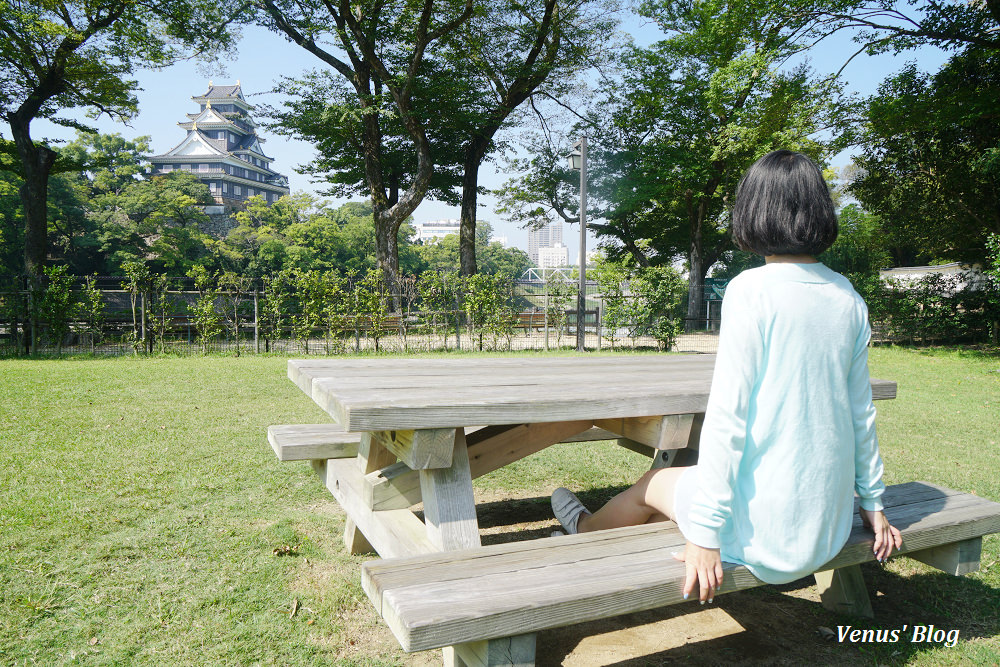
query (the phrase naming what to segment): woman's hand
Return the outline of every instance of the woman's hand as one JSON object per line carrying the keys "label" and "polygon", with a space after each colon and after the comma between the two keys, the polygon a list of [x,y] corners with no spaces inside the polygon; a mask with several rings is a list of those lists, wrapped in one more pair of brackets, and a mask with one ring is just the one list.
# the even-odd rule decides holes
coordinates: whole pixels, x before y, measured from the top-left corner
{"label": "woman's hand", "polygon": [[723,575],[722,563],[719,549],[706,549],[688,541],[683,554],[673,554],[676,559],[686,563],[686,578],[683,590],[684,599],[688,598],[693,591],[696,584],[700,582],[699,598],[702,604],[713,601],[715,591],[722,585]]}
{"label": "woman's hand", "polygon": [[865,526],[872,530],[875,536],[873,549],[876,559],[881,562],[888,558],[894,547],[899,550],[902,541],[899,530],[890,525],[883,511],[871,511],[860,508],[859,512]]}

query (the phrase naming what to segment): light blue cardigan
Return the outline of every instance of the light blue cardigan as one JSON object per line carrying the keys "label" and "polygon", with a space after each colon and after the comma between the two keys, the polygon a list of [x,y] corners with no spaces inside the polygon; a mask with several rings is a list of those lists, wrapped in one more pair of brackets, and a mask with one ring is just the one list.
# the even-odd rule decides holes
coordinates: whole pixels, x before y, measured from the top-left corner
{"label": "light blue cardigan", "polygon": [[744,272],[729,283],[723,302],[719,349],[700,442],[699,489],[692,502],[687,540],[706,548],[719,548],[724,561],[745,564],[757,577],[768,583],[785,583],[810,574],[840,551],[851,531],[854,491],[864,509],[882,510],[881,496],[884,490],[867,361],[867,347],[870,335],[866,306],[847,279],[821,264],[774,263]]}

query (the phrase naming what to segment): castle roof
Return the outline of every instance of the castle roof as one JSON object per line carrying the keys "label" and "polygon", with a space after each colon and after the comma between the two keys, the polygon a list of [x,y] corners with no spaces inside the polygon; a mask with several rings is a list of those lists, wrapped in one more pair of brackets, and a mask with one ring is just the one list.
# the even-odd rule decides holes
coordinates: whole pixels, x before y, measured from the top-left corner
{"label": "castle roof", "polygon": [[201,96],[192,97],[192,100],[202,104],[222,101],[235,103],[245,108],[249,109],[250,107],[243,96],[239,80],[236,85],[230,86],[217,86],[210,82],[207,91]]}
{"label": "castle roof", "polygon": [[228,156],[229,152],[225,149],[225,140],[210,139],[200,131],[194,131],[189,133],[183,141],[162,155],[152,156],[151,160],[162,158],[182,156],[219,158]]}

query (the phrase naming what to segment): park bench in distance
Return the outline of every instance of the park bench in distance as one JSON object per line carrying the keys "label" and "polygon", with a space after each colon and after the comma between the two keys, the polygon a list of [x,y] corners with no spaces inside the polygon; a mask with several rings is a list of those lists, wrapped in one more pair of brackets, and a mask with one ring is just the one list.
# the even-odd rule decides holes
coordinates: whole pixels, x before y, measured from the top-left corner
{"label": "park bench in distance", "polygon": [[[406,652],[445,648],[446,665],[534,665],[535,632],[684,602],[681,593],[686,567],[670,554],[684,548],[684,538],[670,522],[409,557],[366,562],[363,567],[363,588]],[[982,535],[1000,532],[1000,504],[921,481],[888,487],[884,496],[886,517],[902,532],[903,544],[898,552],[958,576],[978,569]],[[828,609],[871,617],[872,610],[858,565],[873,559],[871,532],[863,527],[857,512],[848,545],[815,576],[823,605]],[[716,595],[762,585],[745,567],[727,564],[724,584]]]}

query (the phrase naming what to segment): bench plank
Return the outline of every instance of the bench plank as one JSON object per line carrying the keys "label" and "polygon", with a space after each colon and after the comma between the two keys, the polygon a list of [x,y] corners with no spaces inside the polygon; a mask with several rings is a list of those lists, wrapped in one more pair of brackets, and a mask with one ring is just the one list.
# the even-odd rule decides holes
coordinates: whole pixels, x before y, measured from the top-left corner
{"label": "bench plank", "polygon": [[348,432],[338,424],[329,423],[323,424],[288,425],[276,425],[268,427],[268,441],[280,461],[293,461],[317,459],[344,458],[354,457],[357,453],[361,434]]}
{"label": "bench plank", "polygon": [[[684,564],[674,560],[670,553],[683,547],[683,535],[670,524],[629,527],[595,533],[543,539],[428,556],[366,563],[363,568],[363,587],[406,651],[422,650],[492,638],[512,636],[682,602],[681,589],[685,574]],[[903,546],[899,553],[909,553],[1000,531],[1000,504],[917,481],[887,489],[884,499],[888,518],[903,532]],[[850,567],[873,559],[871,534],[857,516],[846,547],[820,570]],[[726,577],[717,595],[762,584],[743,567],[726,563]]]}

